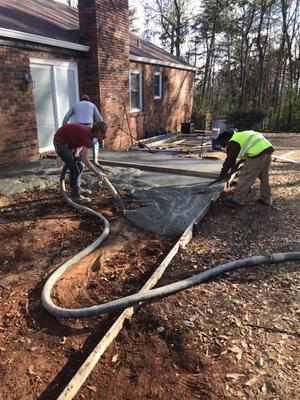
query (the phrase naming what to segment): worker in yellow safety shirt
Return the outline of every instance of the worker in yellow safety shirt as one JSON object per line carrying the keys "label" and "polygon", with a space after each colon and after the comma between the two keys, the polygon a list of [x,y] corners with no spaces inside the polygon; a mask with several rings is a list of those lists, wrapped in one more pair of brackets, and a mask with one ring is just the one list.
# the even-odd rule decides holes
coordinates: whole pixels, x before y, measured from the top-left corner
{"label": "worker in yellow safety shirt", "polygon": [[[224,162],[218,178],[219,182],[224,179],[230,170],[232,171],[238,168],[238,166],[244,162],[240,172],[239,178],[232,197],[225,200],[225,204],[231,207],[238,207],[244,205],[247,195],[256,179],[259,178],[260,182],[260,191],[261,197],[256,201],[269,207],[272,202],[270,185],[269,184],[269,170],[271,162],[271,155],[274,150],[271,143],[260,133],[250,130],[240,132],[233,130],[229,130],[219,134],[218,139],[221,147],[226,147],[227,157]],[[237,158],[240,161],[237,163]]]}

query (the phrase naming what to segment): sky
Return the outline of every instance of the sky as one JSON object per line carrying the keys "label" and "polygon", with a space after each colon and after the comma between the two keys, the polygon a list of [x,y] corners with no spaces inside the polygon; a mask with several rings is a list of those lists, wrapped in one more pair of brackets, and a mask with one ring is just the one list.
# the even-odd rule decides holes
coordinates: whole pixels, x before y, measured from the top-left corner
{"label": "sky", "polygon": [[144,11],[142,6],[140,0],[129,0],[129,6],[131,7],[135,7],[137,12],[137,18],[142,22],[144,15]]}

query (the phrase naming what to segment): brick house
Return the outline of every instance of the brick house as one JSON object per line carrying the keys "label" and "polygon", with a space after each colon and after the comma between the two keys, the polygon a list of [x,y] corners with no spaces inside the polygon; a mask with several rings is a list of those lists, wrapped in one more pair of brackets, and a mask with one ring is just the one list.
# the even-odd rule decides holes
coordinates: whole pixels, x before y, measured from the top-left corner
{"label": "brick house", "polygon": [[105,143],[106,147],[116,149],[126,149],[132,145],[132,141],[119,127],[129,131],[138,139],[143,138],[147,129],[154,130],[163,128],[171,132],[180,132],[180,124],[190,118],[193,95],[195,70],[187,63],[130,33],[128,27],[128,0],[79,0],[78,10],[52,0],[0,0],[0,167],[39,158],[42,153],[51,150],[53,134],[61,124],[63,116],[69,108],[79,97],[79,93],[88,93],[92,101],[96,103],[109,126],[108,136]]}

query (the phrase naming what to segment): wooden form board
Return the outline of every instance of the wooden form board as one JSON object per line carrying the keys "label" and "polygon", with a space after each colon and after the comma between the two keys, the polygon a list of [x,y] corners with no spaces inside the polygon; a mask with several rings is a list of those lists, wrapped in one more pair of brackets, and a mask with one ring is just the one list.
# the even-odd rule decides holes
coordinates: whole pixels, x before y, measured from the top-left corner
{"label": "wooden form board", "polygon": [[112,166],[116,166],[124,168],[135,168],[141,170],[155,172],[188,176],[192,176],[208,178],[216,179],[219,174],[217,173],[203,171],[187,170],[178,168],[174,168],[161,166],[156,166],[149,164],[140,164],[132,162],[113,161],[109,160],[103,159],[99,157],[99,162],[101,165]]}
{"label": "wooden form board", "polygon": [[[123,327],[125,321],[131,318],[135,310],[140,305],[137,305],[132,307],[125,309],[87,358],[80,368],[60,395],[57,400],[69,400],[73,399],[105,351],[117,336]],[[149,290],[155,286],[172,260],[178,252],[180,248],[184,248],[189,243],[193,236],[194,225],[200,221],[205,215],[213,202],[217,200],[221,193],[222,192],[217,192],[209,204],[207,204],[190,224],[170,251],[140,291],[141,292]]]}

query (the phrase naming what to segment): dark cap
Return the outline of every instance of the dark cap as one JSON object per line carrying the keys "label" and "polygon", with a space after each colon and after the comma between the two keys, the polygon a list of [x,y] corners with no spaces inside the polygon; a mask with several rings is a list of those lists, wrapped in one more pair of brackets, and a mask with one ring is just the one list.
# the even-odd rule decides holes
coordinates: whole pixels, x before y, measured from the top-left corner
{"label": "dark cap", "polygon": [[90,97],[86,94],[82,94],[80,97],[80,101],[90,101]]}
{"label": "dark cap", "polygon": [[222,147],[224,147],[228,144],[227,143],[232,137],[235,132],[236,131],[229,130],[227,130],[219,134],[217,139],[219,143],[220,143]]}

